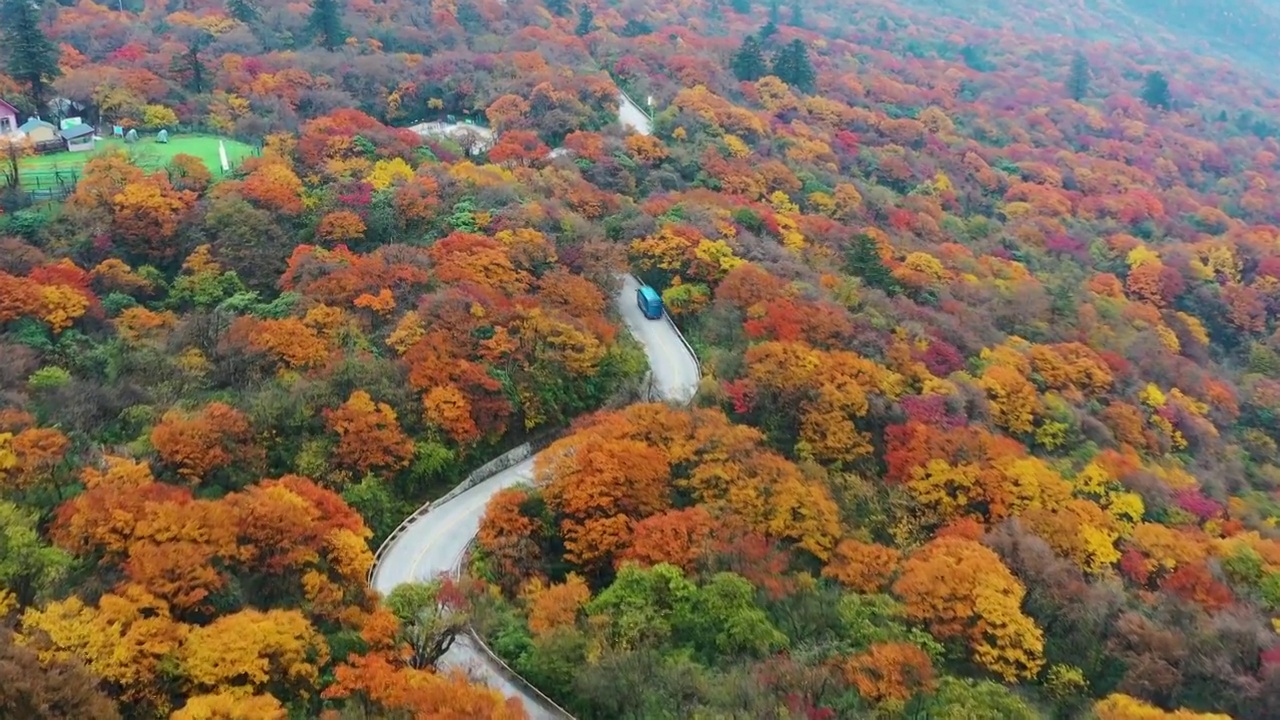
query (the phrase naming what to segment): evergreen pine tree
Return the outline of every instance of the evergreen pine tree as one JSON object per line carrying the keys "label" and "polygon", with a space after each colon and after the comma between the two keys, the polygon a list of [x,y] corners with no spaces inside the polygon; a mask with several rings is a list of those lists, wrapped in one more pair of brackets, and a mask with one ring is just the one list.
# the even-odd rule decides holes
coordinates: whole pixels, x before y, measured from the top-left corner
{"label": "evergreen pine tree", "polygon": [[231,16],[242,23],[249,24],[256,22],[260,16],[259,9],[255,6],[251,0],[228,0],[227,5],[227,10]]}
{"label": "evergreen pine tree", "polygon": [[804,23],[803,16],[803,12],[801,4],[801,0],[792,0],[791,11],[790,25],[794,27],[803,27]]}
{"label": "evergreen pine tree", "polygon": [[1153,71],[1147,74],[1142,95],[1143,100],[1149,107],[1169,110],[1172,104],[1168,83],[1162,72],[1158,71]]}
{"label": "evergreen pine tree", "polygon": [[345,32],[341,20],[341,9],[339,5],[339,0],[313,0],[311,13],[308,22],[313,38],[324,48],[331,51],[343,44],[345,40]]}
{"label": "evergreen pine tree", "polygon": [[590,7],[584,3],[580,7],[578,13],[579,21],[574,33],[580,37],[587,35],[591,32],[594,21],[594,14]]}
{"label": "evergreen pine tree", "polygon": [[486,22],[475,3],[468,0],[460,0],[456,5],[456,12],[455,16],[460,26],[467,32],[474,35],[482,34],[486,27]]}
{"label": "evergreen pine tree", "polygon": [[778,28],[776,24],[772,22],[769,22],[763,27],[759,33],[761,40],[767,40],[778,33]]}
{"label": "evergreen pine tree", "polygon": [[849,274],[859,277],[868,287],[877,288],[889,294],[897,293],[898,285],[889,268],[884,264],[874,239],[865,233],[861,233],[855,239],[852,247],[847,251],[845,259],[845,269]]}
{"label": "evergreen pine tree", "polygon": [[731,65],[735,77],[740,81],[753,82],[764,76],[768,70],[763,55],[759,40],[753,35],[746,38],[738,51],[734,54]]}
{"label": "evergreen pine tree", "polygon": [[777,26],[781,23],[780,16],[780,0],[770,0],[769,13],[769,24]]}
{"label": "evergreen pine tree", "polygon": [[569,13],[569,9],[568,0],[546,0],[546,6],[548,10],[558,17],[563,17]]}
{"label": "evergreen pine tree", "polygon": [[38,113],[42,109],[49,82],[61,74],[58,65],[59,51],[43,32],[40,22],[40,10],[38,5],[30,0],[0,0],[0,26],[3,30],[0,45],[4,54],[6,71],[10,77],[27,87],[30,99]]}
{"label": "evergreen pine tree", "polygon": [[772,66],[772,74],[785,82],[790,86],[804,92],[812,92],[816,79],[816,74],[809,59],[807,49],[803,42],[798,39],[794,39],[780,50],[774,58]]}
{"label": "evergreen pine tree", "polygon": [[652,27],[645,21],[633,18],[628,20],[622,29],[619,33],[622,37],[633,38],[653,33]]}
{"label": "evergreen pine tree", "polygon": [[750,12],[751,8],[750,0],[731,0],[731,6],[734,12],[741,14],[747,14]]}
{"label": "evergreen pine tree", "polygon": [[1066,88],[1069,95],[1073,100],[1080,101],[1088,94],[1090,75],[1090,70],[1087,60],[1082,53],[1077,52],[1072,61],[1066,84]]}
{"label": "evergreen pine tree", "polygon": [[204,92],[206,88],[205,80],[207,69],[201,57],[201,52],[214,39],[208,32],[199,32],[188,41],[187,48],[184,52],[173,56],[170,66],[170,71],[182,78],[185,86],[193,92],[198,94]]}

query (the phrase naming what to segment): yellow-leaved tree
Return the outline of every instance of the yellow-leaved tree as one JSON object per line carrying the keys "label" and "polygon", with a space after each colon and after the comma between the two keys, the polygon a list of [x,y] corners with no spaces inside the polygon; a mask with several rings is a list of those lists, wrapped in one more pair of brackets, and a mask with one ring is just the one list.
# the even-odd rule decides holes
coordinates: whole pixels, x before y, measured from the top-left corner
{"label": "yellow-leaved tree", "polygon": [[293,692],[305,696],[318,691],[320,668],[328,661],[329,653],[326,641],[301,612],[293,610],[272,610],[264,612],[250,609],[218,618],[209,625],[193,629],[187,635],[177,653],[181,672],[194,691],[212,693],[231,690],[249,695],[267,686],[291,688]]}
{"label": "yellow-leaved tree", "polygon": [[1008,682],[1035,677],[1043,665],[1043,634],[1032,619],[1020,610],[1025,589],[993,551],[975,541],[955,536],[943,536],[930,541],[907,559],[892,590],[904,603],[906,617],[927,625],[931,633],[940,639],[962,638],[967,640],[974,662]]}

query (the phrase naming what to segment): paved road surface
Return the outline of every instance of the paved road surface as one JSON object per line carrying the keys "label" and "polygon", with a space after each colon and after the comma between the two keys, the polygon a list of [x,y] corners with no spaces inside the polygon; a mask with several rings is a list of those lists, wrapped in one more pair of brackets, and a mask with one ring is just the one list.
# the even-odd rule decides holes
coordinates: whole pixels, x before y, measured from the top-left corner
{"label": "paved road surface", "polygon": [[[385,552],[372,578],[374,588],[385,595],[401,583],[428,579],[456,568],[469,542],[475,534],[488,499],[500,489],[531,480],[533,463],[531,458],[504,471],[460,494],[451,501],[432,509],[407,528]],[[635,296],[639,284],[630,276],[626,276],[615,302],[626,325],[643,346],[648,357],[656,389],[662,399],[685,402],[692,398],[699,380],[699,368],[668,319],[648,320],[638,309]],[[464,667],[477,679],[486,682],[510,697],[520,697],[532,720],[557,720],[565,716],[504,676],[481,651],[461,639],[442,659],[445,667]]]}
{"label": "paved road surface", "polygon": [[631,101],[629,97],[619,92],[619,121],[625,127],[629,128],[642,135],[652,135],[652,121],[649,117],[641,108]]}

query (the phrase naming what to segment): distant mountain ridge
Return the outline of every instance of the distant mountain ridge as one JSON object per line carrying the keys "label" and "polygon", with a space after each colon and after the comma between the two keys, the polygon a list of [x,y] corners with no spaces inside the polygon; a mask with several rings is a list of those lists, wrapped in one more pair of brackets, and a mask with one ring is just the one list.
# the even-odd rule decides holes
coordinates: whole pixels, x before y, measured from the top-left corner
{"label": "distant mountain ridge", "polygon": [[1219,55],[1271,74],[1280,60],[1280,4],[1265,0],[1047,0],[1037,4],[1036,13],[1027,13],[1026,0],[904,0],[901,4],[921,10],[937,12],[981,25],[1032,32],[1064,34],[1094,40],[1146,40],[1165,46],[1198,53]]}

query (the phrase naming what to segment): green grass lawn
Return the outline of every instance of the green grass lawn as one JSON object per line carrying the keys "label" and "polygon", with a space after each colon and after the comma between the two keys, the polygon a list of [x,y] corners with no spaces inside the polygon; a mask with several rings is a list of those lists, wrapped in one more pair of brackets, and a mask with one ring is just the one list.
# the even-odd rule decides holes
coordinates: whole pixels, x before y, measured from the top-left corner
{"label": "green grass lawn", "polygon": [[[42,174],[62,170],[77,170],[90,159],[104,150],[117,148],[125,150],[137,165],[146,169],[155,169],[163,167],[177,154],[192,155],[202,160],[216,178],[220,176],[221,167],[218,150],[218,136],[172,134],[168,144],[155,143],[154,134],[149,134],[131,145],[118,139],[108,139],[98,142],[95,151],[78,153],[64,152],[23,158],[20,162],[20,172],[38,173]],[[223,138],[229,163],[234,169],[244,158],[254,156],[254,149],[248,144]]]}

